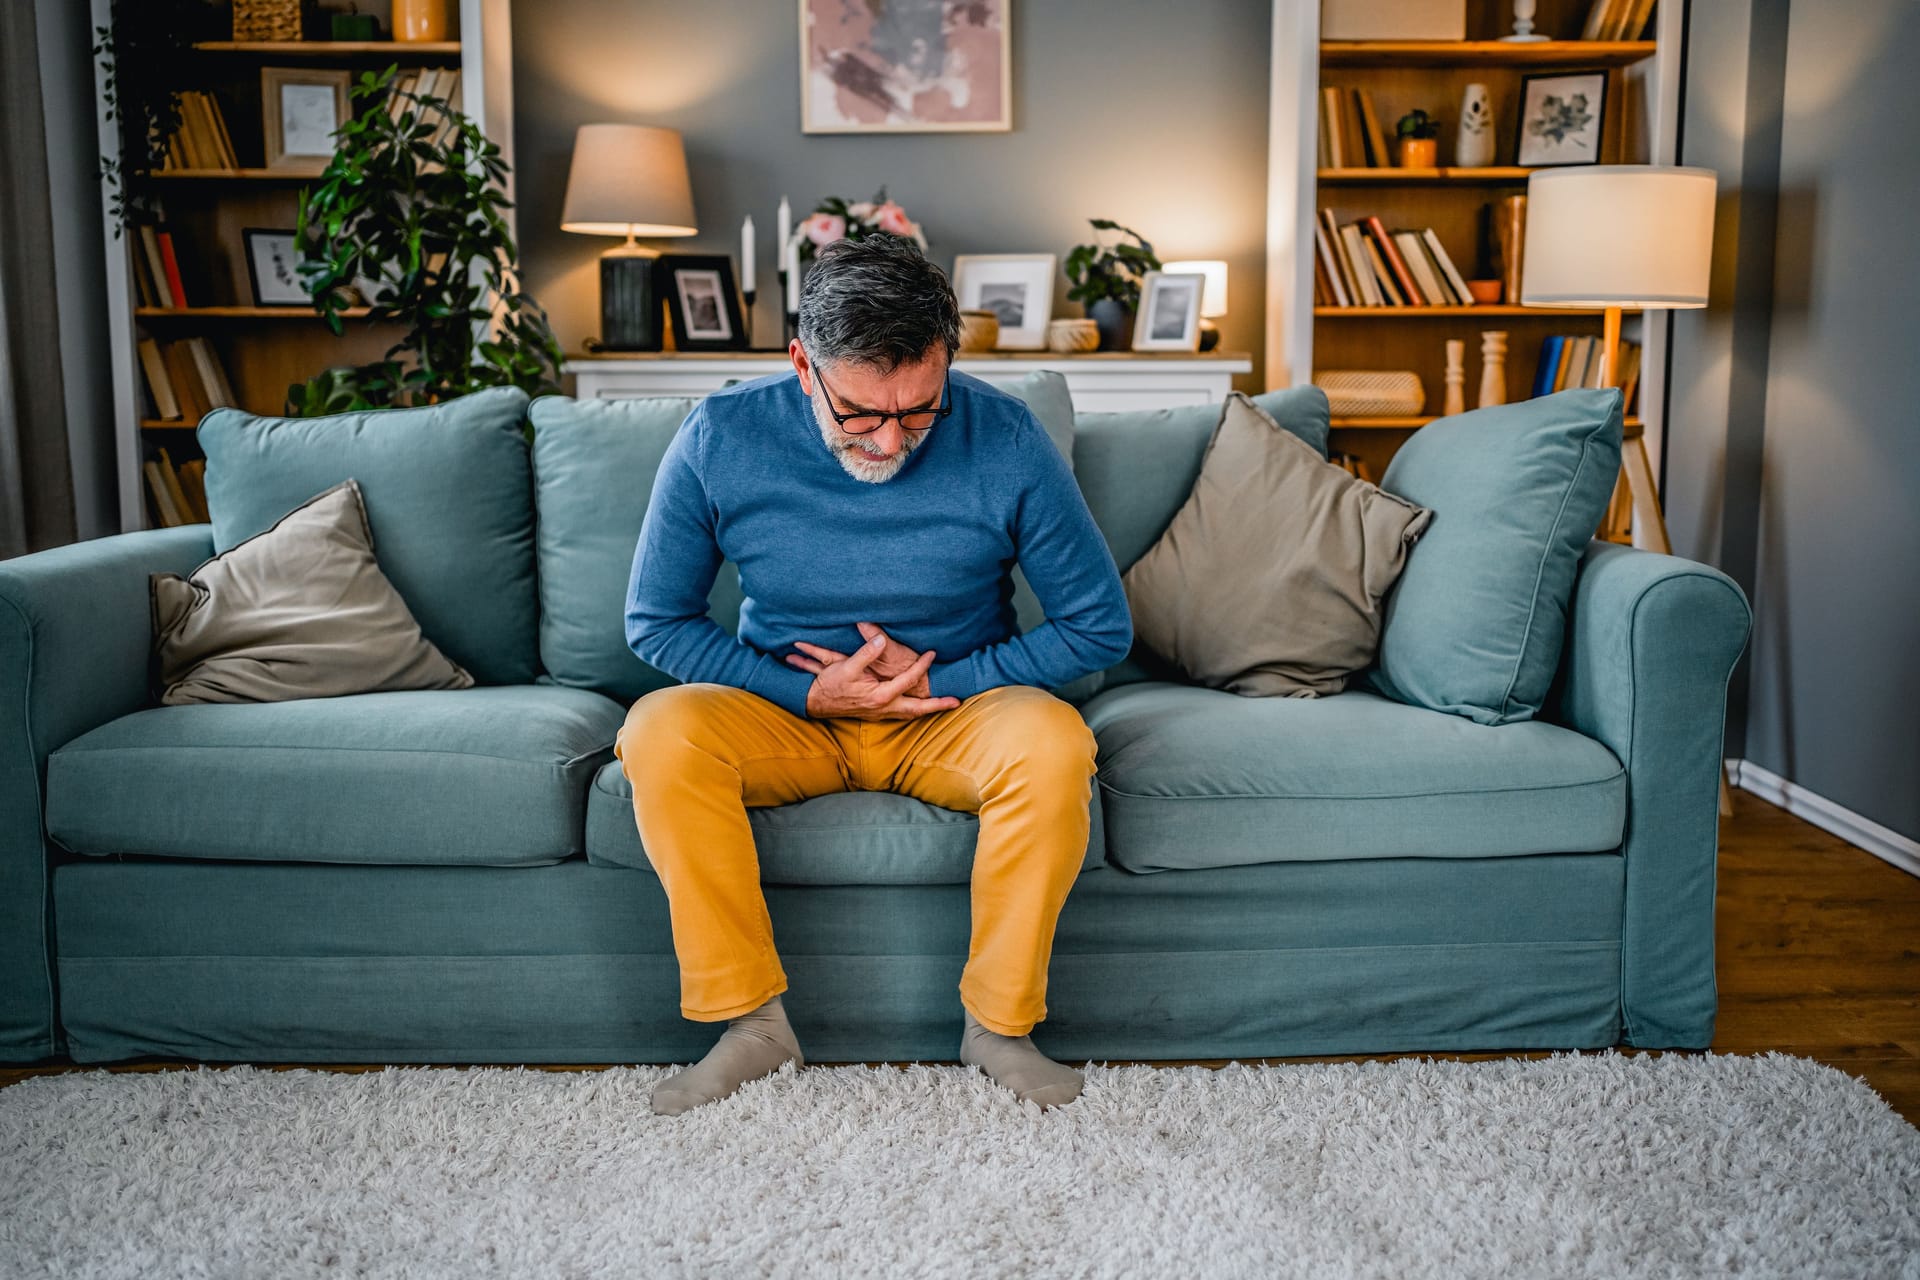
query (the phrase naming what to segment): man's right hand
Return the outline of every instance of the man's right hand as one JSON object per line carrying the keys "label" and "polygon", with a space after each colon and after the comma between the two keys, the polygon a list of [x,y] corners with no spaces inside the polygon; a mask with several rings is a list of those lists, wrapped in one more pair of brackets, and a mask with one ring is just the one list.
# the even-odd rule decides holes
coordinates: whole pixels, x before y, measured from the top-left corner
{"label": "man's right hand", "polygon": [[936,654],[929,648],[902,672],[883,682],[867,669],[886,649],[886,637],[880,634],[843,659],[819,667],[807,695],[806,710],[812,718],[840,717],[871,720],[907,719],[952,709],[961,704],[955,697],[919,698],[905,692],[919,682],[933,662]]}

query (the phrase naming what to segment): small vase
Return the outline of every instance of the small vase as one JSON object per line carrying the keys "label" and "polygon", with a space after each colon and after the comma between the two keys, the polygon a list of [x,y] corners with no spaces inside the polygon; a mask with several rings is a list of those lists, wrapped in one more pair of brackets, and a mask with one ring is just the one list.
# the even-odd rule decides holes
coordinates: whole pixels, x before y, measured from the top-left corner
{"label": "small vase", "polygon": [[392,37],[397,42],[439,42],[447,39],[447,0],[392,0],[391,17]]}
{"label": "small vase", "polygon": [[1133,317],[1130,309],[1116,299],[1107,298],[1094,302],[1088,309],[1088,317],[1094,321],[1098,328],[1100,337],[1099,350],[1130,350]]}
{"label": "small vase", "polygon": [[1494,157],[1493,117],[1488,86],[1478,82],[1466,85],[1461,102],[1454,164],[1460,167],[1478,168],[1492,165]]}
{"label": "small vase", "polygon": [[1400,142],[1400,165],[1404,168],[1437,168],[1437,138],[1401,137]]}

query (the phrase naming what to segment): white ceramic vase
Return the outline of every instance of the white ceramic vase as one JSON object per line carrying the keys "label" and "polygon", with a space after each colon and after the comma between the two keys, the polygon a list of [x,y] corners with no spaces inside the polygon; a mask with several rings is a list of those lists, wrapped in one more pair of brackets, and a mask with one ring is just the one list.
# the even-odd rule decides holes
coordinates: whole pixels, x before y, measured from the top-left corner
{"label": "white ceramic vase", "polygon": [[1466,85],[1460,107],[1458,129],[1453,163],[1460,167],[1484,167],[1492,165],[1494,158],[1494,123],[1489,91],[1487,84],[1475,82]]}

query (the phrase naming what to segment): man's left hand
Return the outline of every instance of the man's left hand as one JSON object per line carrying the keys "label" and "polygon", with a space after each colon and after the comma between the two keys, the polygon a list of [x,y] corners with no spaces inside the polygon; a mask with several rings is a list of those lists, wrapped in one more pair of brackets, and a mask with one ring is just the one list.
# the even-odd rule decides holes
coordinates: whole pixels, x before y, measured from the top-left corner
{"label": "man's left hand", "polygon": [[[870,663],[868,669],[882,680],[891,679],[904,671],[919,659],[921,653],[888,636],[882,653]],[[808,657],[795,654],[786,655],[785,660],[791,665],[816,675],[828,664],[844,660],[846,655],[824,647],[796,641],[794,647],[803,651]],[[905,691],[911,696],[927,698],[932,696],[924,675]],[[856,626],[867,641],[885,634],[880,627],[871,622],[858,622]]]}

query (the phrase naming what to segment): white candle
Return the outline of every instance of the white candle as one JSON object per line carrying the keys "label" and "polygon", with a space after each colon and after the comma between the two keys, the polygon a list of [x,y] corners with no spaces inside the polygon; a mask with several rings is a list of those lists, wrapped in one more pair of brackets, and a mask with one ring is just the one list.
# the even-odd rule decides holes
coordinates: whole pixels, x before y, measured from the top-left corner
{"label": "white candle", "polygon": [[797,237],[791,237],[786,243],[785,269],[787,273],[785,309],[788,314],[797,313],[799,308],[800,286],[800,265],[798,241]]}
{"label": "white candle", "polygon": [[781,251],[784,255],[784,247],[792,232],[792,210],[788,199],[784,194],[779,203],[777,211],[776,245],[782,247]]}
{"label": "white candle", "polygon": [[741,231],[741,286],[743,293],[751,295],[757,292],[755,228],[752,216],[748,214],[744,219]]}

